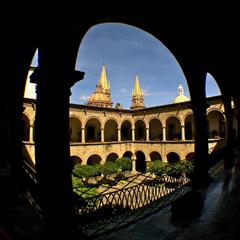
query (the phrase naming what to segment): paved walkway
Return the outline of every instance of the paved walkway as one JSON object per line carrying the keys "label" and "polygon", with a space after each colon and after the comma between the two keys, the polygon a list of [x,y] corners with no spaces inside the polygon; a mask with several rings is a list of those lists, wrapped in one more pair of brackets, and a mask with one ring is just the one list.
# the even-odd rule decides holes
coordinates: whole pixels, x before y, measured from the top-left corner
{"label": "paved walkway", "polygon": [[145,240],[149,239],[154,240],[204,240],[209,239],[214,240],[227,239],[232,240],[240,238],[240,174],[238,170],[234,172],[224,172],[214,178],[214,179],[210,186],[198,192],[202,203],[202,209],[200,209],[200,215],[197,215],[195,211],[197,206],[191,206],[191,204],[185,204],[178,215],[174,217],[171,211],[171,206],[166,207],[155,214],[126,228],[121,229],[112,233],[101,236],[94,239],[101,240]]}
{"label": "paved walkway", "polygon": [[[94,239],[99,240],[161,240],[218,240],[225,239],[234,240],[240,238],[240,174],[239,170],[232,173],[224,172],[215,177],[213,181],[209,187],[198,192],[202,201],[198,202],[198,207],[202,207],[199,215],[196,214],[197,206],[191,204],[191,201],[180,209],[180,214],[174,217],[169,206],[142,220],[125,228],[116,231],[99,237]],[[9,209],[3,208],[4,199],[1,197],[0,220],[8,220],[13,239],[36,240],[44,239],[43,225],[24,198],[19,198],[18,202],[8,203]],[[0,230],[0,240],[4,233]]]}

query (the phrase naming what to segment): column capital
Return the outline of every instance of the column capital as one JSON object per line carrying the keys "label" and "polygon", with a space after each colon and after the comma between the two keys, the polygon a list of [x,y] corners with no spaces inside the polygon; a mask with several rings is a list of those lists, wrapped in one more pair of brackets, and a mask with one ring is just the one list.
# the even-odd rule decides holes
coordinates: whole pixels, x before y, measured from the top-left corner
{"label": "column capital", "polygon": [[[30,76],[30,82],[32,83],[39,84],[39,82],[41,79],[45,79],[49,76],[47,76],[47,71],[43,71],[43,69],[38,66],[39,67],[36,67],[32,74]],[[77,82],[83,79],[85,74],[86,73],[81,71],[75,70],[72,71],[68,73],[69,84],[69,88],[70,88]]]}

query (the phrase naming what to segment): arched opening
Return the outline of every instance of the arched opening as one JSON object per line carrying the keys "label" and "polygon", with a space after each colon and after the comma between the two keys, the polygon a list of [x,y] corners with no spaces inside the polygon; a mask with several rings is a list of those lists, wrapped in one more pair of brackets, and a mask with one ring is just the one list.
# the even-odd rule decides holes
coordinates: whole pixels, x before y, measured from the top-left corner
{"label": "arched opening", "polygon": [[213,110],[207,114],[208,126],[208,138],[213,139],[224,138],[225,136],[225,122],[223,114],[217,110]]}
{"label": "arched opening", "polygon": [[181,160],[180,159],[180,158],[178,154],[173,152],[171,152],[167,154],[167,159],[168,163],[173,164]]}
{"label": "arched opening", "polygon": [[82,159],[79,157],[74,155],[70,157],[71,161],[72,161],[73,167],[77,164],[81,164],[82,163]]}
{"label": "arched opening", "polygon": [[145,123],[141,120],[137,120],[135,124],[135,140],[139,140],[142,141],[146,140],[146,128]]}
{"label": "arched opening", "polygon": [[123,155],[122,157],[126,157],[130,159],[132,158],[133,153],[130,151],[126,151]]}
{"label": "arched opening", "polygon": [[38,65],[38,49],[36,49],[35,53],[32,60],[31,65],[29,69],[26,81],[24,93],[24,98],[32,99],[36,99],[36,83],[34,83],[30,82],[30,78],[31,74],[35,71],[34,70]]}
{"label": "arched opening", "polygon": [[213,76],[209,73],[207,73],[206,78],[206,97],[217,96],[217,95],[221,95],[221,93],[218,85],[216,81]]}
{"label": "arched opening", "polygon": [[194,162],[195,158],[195,153],[193,152],[189,153],[188,153],[185,158],[187,161]]}
{"label": "arched opening", "polygon": [[107,156],[106,161],[107,162],[114,162],[120,157],[115,153],[111,153]]}
{"label": "arched opening", "polygon": [[101,125],[99,120],[95,118],[92,118],[88,120],[86,124],[85,131],[85,136],[86,134],[85,138],[87,142],[97,142],[101,141],[101,127],[100,127]]}
{"label": "arched opening", "polygon": [[97,164],[100,164],[101,160],[102,160],[100,156],[96,154],[95,154],[93,155],[92,155],[88,158],[87,163],[87,165],[89,165],[93,166]]}
{"label": "arched opening", "polygon": [[151,161],[160,160],[161,162],[162,158],[161,155],[159,155],[161,154],[155,151],[154,151],[150,153],[150,157]]}
{"label": "arched opening", "polygon": [[78,118],[74,117],[70,117],[69,124],[69,132],[70,142],[81,142],[81,122]]}
{"label": "arched opening", "polygon": [[169,117],[166,122],[166,131],[167,129],[166,135],[166,139],[169,140],[181,140],[182,135],[181,134],[181,127],[180,120],[176,117]]}
{"label": "arched opening", "polygon": [[[76,65],[76,69],[83,70],[86,72],[85,81],[76,84],[72,89],[71,102],[76,103],[85,104],[87,99],[92,93],[93,87],[95,86],[92,80],[99,78],[99,72],[95,70],[96,66],[100,62],[105,62],[108,66],[112,65],[108,73],[109,79],[114,82],[111,86],[111,94],[113,102],[120,103],[124,108],[129,109],[131,102],[131,97],[127,94],[129,91],[129,78],[125,76],[132,76],[134,70],[139,72],[142,86],[146,93],[145,96],[150,95],[155,97],[148,97],[144,99],[145,105],[147,107],[172,103],[176,96],[176,92],[172,91],[173,84],[177,87],[180,81],[187,92],[187,85],[185,77],[182,70],[175,57],[164,44],[151,34],[137,27],[128,24],[108,22],[95,25],[90,28],[85,35],[82,40],[78,53]],[[145,56],[140,58],[136,62],[136,56]],[[146,75],[147,81],[144,81]],[[166,68],[166,63],[168,67]]]}
{"label": "arched opening", "polygon": [[155,141],[159,141],[162,140],[163,137],[162,132],[162,125],[159,119],[152,119],[149,123],[149,140]]}
{"label": "arched opening", "polygon": [[145,171],[146,173],[146,167],[145,154],[141,151],[137,151],[135,155],[136,155],[136,171],[144,173]]}
{"label": "arched opening", "polygon": [[121,125],[121,141],[128,141],[132,140],[132,133],[131,126],[131,122],[127,120],[125,120]]}
{"label": "arched opening", "polygon": [[111,141],[117,141],[118,139],[118,135],[117,124],[115,120],[113,120],[111,119],[107,121],[105,125],[104,132],[104,141],[110,142]]}
{"label": "arched opening", "polygon": [[28,117],[24,114],[22,114],[22,140],[25,141],[29,141],[30,137],[30,121]]}
{"label": "arched opening", "polygon": [[193,114],[190,114],[186,117],[185,122],[185,139],[188,140],[193,140],[194,138],[194,121]]}

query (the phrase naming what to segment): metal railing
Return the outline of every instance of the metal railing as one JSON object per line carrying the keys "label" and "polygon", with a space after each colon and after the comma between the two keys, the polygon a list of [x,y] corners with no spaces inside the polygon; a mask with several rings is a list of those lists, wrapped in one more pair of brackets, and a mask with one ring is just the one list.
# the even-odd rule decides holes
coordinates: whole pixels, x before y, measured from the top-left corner
{"label": "metal railing", "polygon": [[91,193],[87,199],[86,196],[89,190],[84,191],[85,201],[80,195],[77,201],[76,206],[79,216],[79,223],[81,226],[83,231],[90,237],[94,237],[105,233],[109,231],[113,231],[120,228],[135,222],[166,206],[184,194],[191,189],[188,184],[191,180],[185,177],[176,178],[168,176],[157,177],[149,173],[147,174],[141,174],[130,177],[126,179],[124,184],[119,182],[114,186],[107,188],[100,194],[96,196],[91,196]]}

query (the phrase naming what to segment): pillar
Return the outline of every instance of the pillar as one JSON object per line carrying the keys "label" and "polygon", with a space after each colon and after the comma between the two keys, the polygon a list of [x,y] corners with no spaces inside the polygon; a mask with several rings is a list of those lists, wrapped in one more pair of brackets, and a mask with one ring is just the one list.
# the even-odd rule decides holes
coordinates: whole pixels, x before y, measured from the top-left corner
{"label": "pillar", "polygon": [[182,124],[181,129],[182,141],[185,141],[185,126],[183,125]]}
{"label": "pillar", "polygon": [[146,128],[146,141],[149,141],[149,128]]}
{"label": "pillar", "polygon": [[137,173],[136,168],[136,160],[134,157],[132,160],[132,169],[131,173],[134,174],[136,174]]}
{"label": "pillar", "polygon": [[33,125],[30,125],[29,132],[29,141],[32,142],[33,142]]}
{"label": "pillar", "polygon": [[162,129],[163,133],[163,139],[161,140],[166,141],[166,129],[165,125]]}
{"label": "pillar", "polygon": [[101,142],[104,142],[104,128],[102,128],[101,131]]}
{"label": "pillar", "polygon": [[118,133],[118,142],[121,142],[121,129],[119,128],[117,129]]}
{"label": "pillar", "polygon": [[84,127],[81,129],[82,133],[82,143],[85,143],[85,128]]}
{"label": "pillar", "polygon": [[193,178],[193,186],[198,188],[207,185],[212,181],[208,173],[209,165],[208,147],[208,143],[207,120],[206,111],[207,105],[206,107],[205,85],[206,73],[203,69],[193,64],[191,66],[189,65],[185,72],[189,83],[189,87],[191,98],[192,107],[194,119],[195,145],[195,156]]}
{"label": "pillar", "polygon": [[224,106],[225,110],[226,122],[226,132],[225,136],[226,142],[226,156],[224,159],[224,168],[227,169],[231,169],[233,166],[233,150],[235,139],[235,137],[233,127],[233,118],[231,102],[231,97],[229,96],[223,96]]}
{"label": "pillar", "polygon": [[132,141],[135,141],[135,129],[133,127],[132,132]]}
{"label": "pillar", "polygon": [[68,42],[69,36],[51,31],[42,34],[39,43],[38,53],[39,66],[31,77],[31,81],[37,83],[36,117],[35,124],[35,145],[36,167],[36,174],[38,185],[40,206],[43,214],[48,237],[60,238],[61,235],[69,236],[69,239],[73,239],[79,233],[73,195],[71,174],[72,168],[72,164],[70,160],[69,135],[69,104],[70,88],[73,84],[69,81],[80,80],[83,76],[82,72],[74,72],[74,65],[70,66],[71,62],[69,58],[70,54],[69,49],[72,44]]}

